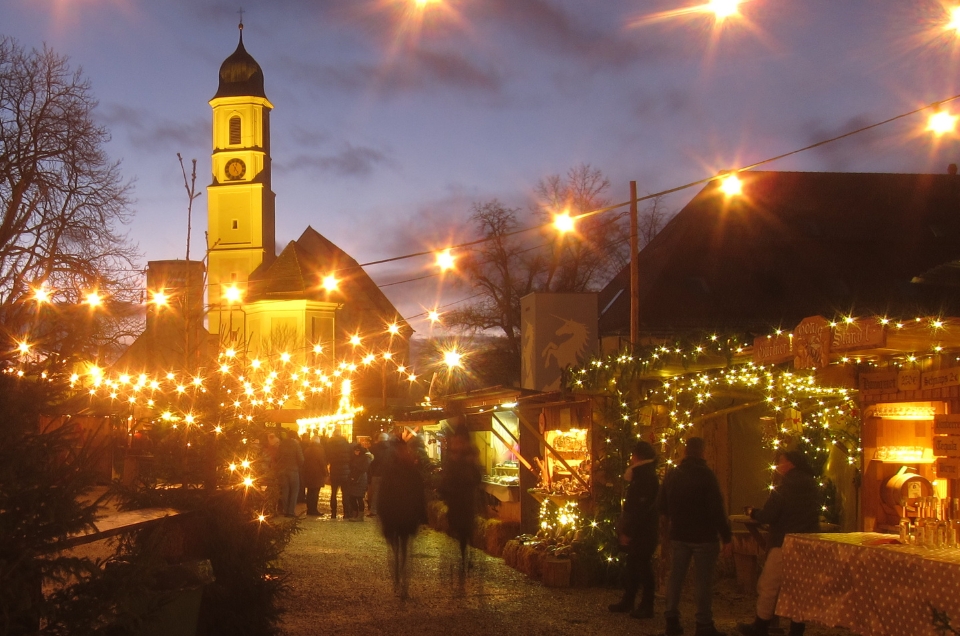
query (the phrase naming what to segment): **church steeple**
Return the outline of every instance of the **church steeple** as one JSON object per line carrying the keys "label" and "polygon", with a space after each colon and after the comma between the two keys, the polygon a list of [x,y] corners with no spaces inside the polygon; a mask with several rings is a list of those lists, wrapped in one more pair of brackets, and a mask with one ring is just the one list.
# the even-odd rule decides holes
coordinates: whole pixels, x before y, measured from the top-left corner
{"label": "church steeple", "polygon": [[[275,258],[275,195],[272,191],[269,114],[273,107],[265,95],[263,71],[258,63],[245,49],[242,36],[243,26],[241,21],[239,42],[235,51],[221,63],[217,93],[209,102],[213,112],[211,169],[213,182],[208,187],[208,244],[209,254],[208,275],[209,303],[216,307],[224,303],[223,293],[233,285],[245,291],[250,274],[263,264],[270,264]],[[221,331],[214,310],[209,321],[211,332]]]}

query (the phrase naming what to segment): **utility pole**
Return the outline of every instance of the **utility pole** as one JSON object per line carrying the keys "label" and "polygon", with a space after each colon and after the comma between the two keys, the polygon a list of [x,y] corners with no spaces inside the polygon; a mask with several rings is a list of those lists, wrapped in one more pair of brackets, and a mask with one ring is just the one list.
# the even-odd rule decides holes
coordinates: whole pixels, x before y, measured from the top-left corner
{"label": "utility pole", "polygon": [[639,320],[639,292],[638,233],[638,206],[636,181],[630,181],[630,338],[631,348],[635,348],[638,344]]}

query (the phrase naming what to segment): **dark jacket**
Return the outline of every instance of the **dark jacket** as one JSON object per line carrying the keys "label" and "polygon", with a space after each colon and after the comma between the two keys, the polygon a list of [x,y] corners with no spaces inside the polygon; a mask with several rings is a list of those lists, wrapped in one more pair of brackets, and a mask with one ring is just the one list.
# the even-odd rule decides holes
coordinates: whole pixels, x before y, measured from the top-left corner
{"label": "dark jacket", "polygon": [[686,456],[681,462],[679,466],[667,474],[661,487],[658,503],[659,512],[669,519],[669,536],[671,540],[693,543],[709,543],[716,542],[718,537],[725,543],[731,542],[731,529],[717,478],[704,459]]}
{"label": "dark jacket", "polygon": [[322,444],[312,442],[308,444],[303,452],[304,458],[304,463],[301,472],[301,477],[304,487],[314,489],[318,489],[324,486],[327,475],[326,459],[324,449]]}
{"label": "dark jacket", "polygon": [[383,464],[389,451],[389,442],[385,441],[377,441],[371,446],[370,451],[374,458],[368,470],[368,474],[371,478],[380,476]]}
{"label": "dark jacket", "polygon": [[326,453],[329,464],[329,476],[331,483],[335,483],[342,484],[348,479],[350,470],[350,462],[353,455],[352,448],[349,442],[343,437],[338,435],[330,438],[326,445]]}
{"label": "dark jacket", "polygon": [[299,442],[291,436],[281,440],[278,449],[276,461],[276,470],[279,472],[292,472],[299,471],[303,464],[304,458]]}
{"label": "dark jacket", "polygon": [[782,547],[785,533],[812,533],[819,532],[819,518],[820,512],[819,489],[814,477],[798,468],[793,468],[783,476],[781,483],[771,493],[762,510],[752,510],[752,517],[761,523],[769,525],[768,547]]}
{"label": "dark jacket", "polygon": [[393,442],[382,467],[380,492],[378,496],[377,511],[383,535],[390,541],[399,538],[406,538],[416,533],[420,525],[427,523],[425,484],[412,450],[403,442],[398,440]]}
{"label": "dark jacket", "polygon": [[362,453],[358,454],[352,452],[352,457],[349,464],[349,476],[345,486],[345,490],[349,496],[360,497],[365,495],[367,489],[368,481],[367,472],[373,457],[365,449]]}
{"label": "dark jacket", "polygon": [[623,506],[621,531],[631,539],[631,546],[635,542],[639,544],[656,545],[658,538],[658,516],[657,503],[659,488],[659,479],[657,475],[655,460],[648,463],[635,466],[631,472],[631,480],[628,485]]}

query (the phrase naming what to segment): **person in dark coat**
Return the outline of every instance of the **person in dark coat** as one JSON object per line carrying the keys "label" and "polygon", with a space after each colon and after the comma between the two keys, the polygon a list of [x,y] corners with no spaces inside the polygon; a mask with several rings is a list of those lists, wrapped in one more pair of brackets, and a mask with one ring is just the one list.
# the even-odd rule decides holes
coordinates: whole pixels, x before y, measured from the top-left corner
{"label": "person in dark coat", "polygon": [[667,592],[666,625],[665,636],[678,636],[684,633],[680,621],[679,603],[683,584],[692,559],[695,564],[696,636],[725,636],[714,627],[712,611],[712,591],[715,568],[721,551],[720,542],[725,553],[731,552],[732,532],[717,478],[704,459],[705,443],[701,437],[691,437],[686,442],[685,456],[678,467],[667,473],[660,490],[657,507],[668,525],[671,561]]}
{"label": "person in dark coat", "polygon": [[[658,521],[657,500],[659,489],[656,455],[654,447],[644,441],[638,441],[631,454],[631,463],[623,477],[628,484],[618,527],[618,531],[621,548],[625,553],[625,563],[623,573],[624,592],[620,601],[609,606],[610,612],[631,612],[632,617],[642,619],[654,618],[655,577],[652,565],[652,558],[658,543]],[[637,592],[642,589],[640,605],[634,609]]]}
{"label": "person in dark coat", "polygon": [[303,464],[304,458],[299,442],[294,433],[283,429],[280,433],[280,441],[277,452],[276,465],[277,476],[280,484],[280,503],[284,516],[294,517],[299,490],[300,471]]}
{"label": "person in dark coat", "polygon": [[364,497],[366,493],[368,482],[368,469],[373,458],[362,444],[356,444],[353,448],[353,456],[350,461],[348,479],[344,487],[345,498],[345,518],[349,521],[364,521]]}
{"label": "person in dark coat", "polygon": [[[820,498],[818,485],[806,458],[798,449],[778,453],[775,470],[780,477],[780,483],[772,491],[762,509],[749,509],[750,517],[761,523],[769,525],[768,550],[764,566],[757,585],[758,598],[756,608],[756,617],[753,624],[738,624],[738,631],[746,636],[767,636],[784,576],[782,564],[782,547],[786,533],[819,533]],[[791,621],[789,636],[802,636],[805,630],[805,624]]]}
{"label": "person in dark coat", "polygon": [[369,483],[368,488],[368,505],[369,511],[368,516],[377,516],[377,506],[381,477],[382,467],[389,449],[389,435],[385,433],[381,433],[378,438],[378,441],[371,446],[370,451],[374,458],[368,470]]}
{"label": "person in dark coat", "polygon": [[448,508],[447,518],[451,535],[459,542],[460,552],[460,575],[462,581],[465,576],[467,563],[467,547],[473,532],[476,513],[476,503],[482,476],[478,461],[479,452],[471,440],[467,428],[461,425],[448,438],[448,448],[441,471],[441,479],[439,487],[440,496]]}
{"label": "person in dark coat", "polygon": [[345,518],[348,512],[348,496],[343,490],[349,477],[350,467],[350,461],[353,455],[350,444],[343,436],[340,427],[336,427],[326,445],[327,460],[329,464],[329,479],[331,492],[330,499],[331,518],[336,520],[338,511],[337,500],[337,493],[341,491],[341,497],[343,504],[343,512]]}
{"label": "person in dark coat", "polygon": [[382,480],[378,506],[378,515],[381,531],[392,551],[391,569],[395,591],[402,600],[408,597],[409,570],[407,560],[410,539],[416,534],[421,524],[427,523],[425,484],[417,464],[413,450],[401,440],[393,440],[382,469]]}
{"label": "person in dark coat", "polygon": [[306,491],[307,516],[319,516],[318,505],[319,494],[327,479],[327,463],[322,439],[319,435],[315,435],[303,451],[304,457],[304,463],[301,473]]}

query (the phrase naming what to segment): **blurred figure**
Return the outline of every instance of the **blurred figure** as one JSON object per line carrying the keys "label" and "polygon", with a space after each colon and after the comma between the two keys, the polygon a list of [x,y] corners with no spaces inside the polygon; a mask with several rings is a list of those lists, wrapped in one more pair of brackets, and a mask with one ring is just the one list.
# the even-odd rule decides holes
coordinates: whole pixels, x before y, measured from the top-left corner
{"label": "blurred figure", "polygon": [[349,521],[357,521],[362,522],[364,518],[364,496],[367,490],[368,480],[367,472],[373,457],[362,444],[357,443],[353,448],[353,455],[349,464],[349,475],[345,487],[345,518]]}
{"label": "blurred figure", "polygon": [[277,474],[280,485],[280,503],[284,516],[291,517],[296,516],[295,510],[299,491],[300,471],[304,461],[304,457],[298,440],[295,434],[286,430],[281,430],[277,454]]}
{"label": "blurred figure", "polygon": [[368,516],[376,516],[377,512],[377,502],[382,476],[381,478],[382,467],[389,449],[389,435],[385,433],[381,433],[378,438],[378,441],[373,444],[370,450],[374,458],[368,470],[369,481],[368,492],[368,505],[369,511]]}
{"label": "blurred figure", "polygon": [[349,477],[351,459],[353,454],[349,443],[343,436],[339,426],[334,428],[333,434],[326,444],[326,453],[329,464],[329,480],[331,492],[330,499],[331,518],[336,520],[338,511],[337,500],[337,492],[341,492],[344,516],[348,514],[348,495],[342,491]]}
{"label": "blurred figure", "polygon": [[457,426],[452,435],[448,436],[448,447],[442,468],[439,489],[440,496],[448,508],[447,517],[451,534],[459,543],[461,559],[460,564],[460,577],[461,581],[465,578],[467,565],[467,548],[472,535],[475,521],[477,496],[481,480],[481,470],[479,466],[479,453],[472,441],[466,426],[461,424]]}
{"label": "blurred figure", "polygon": [[[626,553],[623,575],[624,591],[621,601],[608,607],[611,612],[631,612],[632,618],[649,619],[654,617],[655,578],[652,565],[652,558],[658,543],[658,517],[657,502],[659,482],[655,449],[648,443],[642,440],[637,442],[631,454],[631,462],[624,475],[627,486],[624,502],[618,525],[620,549]],[[641,603],[634,611],[634,604],[637,593],[642,588]]]}
{"label": "blurred figure", "polygon": [[310,442],[304,450],[304,460],[302,475],[306,492],[307,516],[319,516],[318,505],[319,494],[327,479],[327,464],[322,439],[319,435],[314,435]]}
{"label": "blurred figure", "polygon": [[420,525],[427,522],[426,501],[423,479],[421,475],[412,449],[401,440],[392,440],[382,468],[382,478],[378,502],[378,517],[383,535],[389,544],[392,553],[391,566],[395,592],[402,599],[408,598],[409,571],[407,558],[410,540],[417,532]]}

